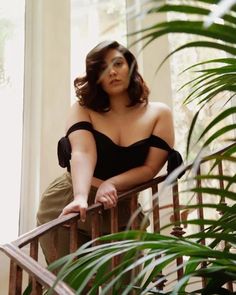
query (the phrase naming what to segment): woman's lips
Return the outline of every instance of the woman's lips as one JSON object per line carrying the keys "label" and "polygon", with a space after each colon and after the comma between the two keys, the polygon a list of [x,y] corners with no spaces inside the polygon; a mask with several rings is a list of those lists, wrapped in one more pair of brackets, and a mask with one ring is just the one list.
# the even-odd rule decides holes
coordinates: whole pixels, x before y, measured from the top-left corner
{"label": "woman's lips", "polygon": [[118,84],[122,81],[118,79],[113,79],[115,80],[111,80],[110,83],[111,85]]}

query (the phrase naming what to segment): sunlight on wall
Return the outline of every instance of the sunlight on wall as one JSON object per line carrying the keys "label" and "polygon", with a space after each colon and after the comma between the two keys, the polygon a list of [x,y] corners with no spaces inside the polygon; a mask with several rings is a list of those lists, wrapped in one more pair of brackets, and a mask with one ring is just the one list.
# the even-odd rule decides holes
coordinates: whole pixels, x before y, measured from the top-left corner
{"label": "sunlight on wall", "polygon": [[0,244],[15,239],[18,235],[19,208],[20,200],[21,164],[22,132],[23,98],[23,84],[24,50],[24,1],[20,0],[10,0],[8,1],[0,0],[0,124],[1,144],[0,148],[1,158],[0,182],[1,186],[0,227]]}

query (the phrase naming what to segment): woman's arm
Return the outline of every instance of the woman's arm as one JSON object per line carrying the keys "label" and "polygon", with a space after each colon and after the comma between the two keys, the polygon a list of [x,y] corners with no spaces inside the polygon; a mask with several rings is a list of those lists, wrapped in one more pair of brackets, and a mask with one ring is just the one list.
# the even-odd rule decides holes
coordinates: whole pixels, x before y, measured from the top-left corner
{"label": "woman's arm", "polygon": [[[61,216],[73,212],[80,212],[81,220],[84,221],[86,216],[86,210],[88,206],[88,197],[92,181],[94,171],[96,163],[96,146],[95,141],[93,135],[90,131],[84,130],[79,130],[72,132],[69,136],[72,151],[71,156],[71,173],[73,189],[74,196],[74,200],[66,206],[63,210]],[[84,121],[90,122],[90,118],[87,110],[77,103],[72,106],[67,125],[68,128],[77,122]]]}
{"label": "woman's arm", "polygon": [[[123,173],[106,180],[100,186],[97,193],[96,201],[104,203],[104,207],[113,207],[117,204],[114,200],[117,194],[117,191],[123,191],[131,188],[137,185],[150,180],[155,177],[164,165],[167,159],[168,153],[167,151],[154,147],[151,147],[144,165],[131,169]],[[155,126],[153,130],[153,134],[159,136],[168,143],[171,148],[174,144],[174,132],[172,114],[169,108],[163,105],[161,110],[156,121]]]}

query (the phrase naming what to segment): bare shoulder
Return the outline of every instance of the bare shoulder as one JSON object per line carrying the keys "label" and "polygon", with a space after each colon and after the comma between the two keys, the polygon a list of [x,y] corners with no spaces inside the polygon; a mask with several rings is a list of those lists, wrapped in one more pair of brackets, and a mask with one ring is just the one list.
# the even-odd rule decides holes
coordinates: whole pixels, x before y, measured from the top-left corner
{"label": "bare shoulder", "polygon": [[66,126],[67,129],[74,124],[81,121],[86,121],[90,122],[90,116],[88,108],[85,107],[80,105],[78,101],[71,106],[68,114]]}
{"label": "bare shoulder", "polygon": [[157,119],[163,116],[170,115],[168,116],[172,116],[172,112],[170,107],[166,104],[161,102],[150,102],[149,105],[149,107],[154,114],[155,114]]}
{"label": "bare shoulder", "polygon": [[170,107],[163,103],[157,102],[153,102],[150,104],[150,108],[151,108],[155,118],[155,125],[152,133],[160,137],[166,141],[170,146],[173,146],[174,142],[174,134],[173,119],[172,112],[170,108]]}

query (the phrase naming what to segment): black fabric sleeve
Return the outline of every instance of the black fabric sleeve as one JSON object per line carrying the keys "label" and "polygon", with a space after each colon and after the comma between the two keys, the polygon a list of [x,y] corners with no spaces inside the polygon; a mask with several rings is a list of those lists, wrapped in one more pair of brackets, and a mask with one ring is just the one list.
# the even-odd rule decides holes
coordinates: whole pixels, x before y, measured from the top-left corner
{"label": "black fabric sleeve", "polygon": [[[177,151],[173,149],[161,138],[155,135],[151,135],[150,140],[151,140],[150,145],[150,146],[159,148],[168,151],[167,168],[167,173],[169,174],[172,172],[183,163],[183,160],[181,154]],[[183,176],[185,172],[181,172],[178,176],[178,178],[182,177]]]}
{"label": "black fabric sleeve", "polygon": [[63,137],[58,141],[57,150],[58,162],[61,167],[63,168],[67,167],[69,170],[70,165],[71,153],[71,146],[68,137]]}
{"label": "black fabric sleeve", "polygon": [[82,122],[78,122],[72,125],[68,130],[66,134],[66,137],[68,137],[70,133],[71,133],[77,130],[87,130],[93,132],[93,128],[91,123],[86,121],[80,121]]}
{"label": "black fabric sleeve", "polygon": [[91,123],[86,121],[82,121],[76,123],[69,128],[66,134],[67,135],[63,137],[58,141],[57,150],[58,162],[61,167],[63,168],[67,167],[68,172],[70,169],[71,149],[70,141],[69,141],[68,137],[71,132],[78,130],[87,130],[93,132],[93,128]]}
{"label": "black fabric sleeve", "polygon": [[166,150],[166,151],[170,152],[172,150],[170,146],[166,143],[166,141],[159,137],[155,135],[151,135],[150,140],[150,146],[155,147]]}
{"label": "black fabric sleeve", "polygon": [[[173,149],[169,153],[168,158],[167,169],[167,173],[170,174],[172,172],[181,165],[183,164],[183,160],[181,154],[177,151]],[[184,171],[180,173],[177,178],[181,178],[185,173],[185,171]]]}

